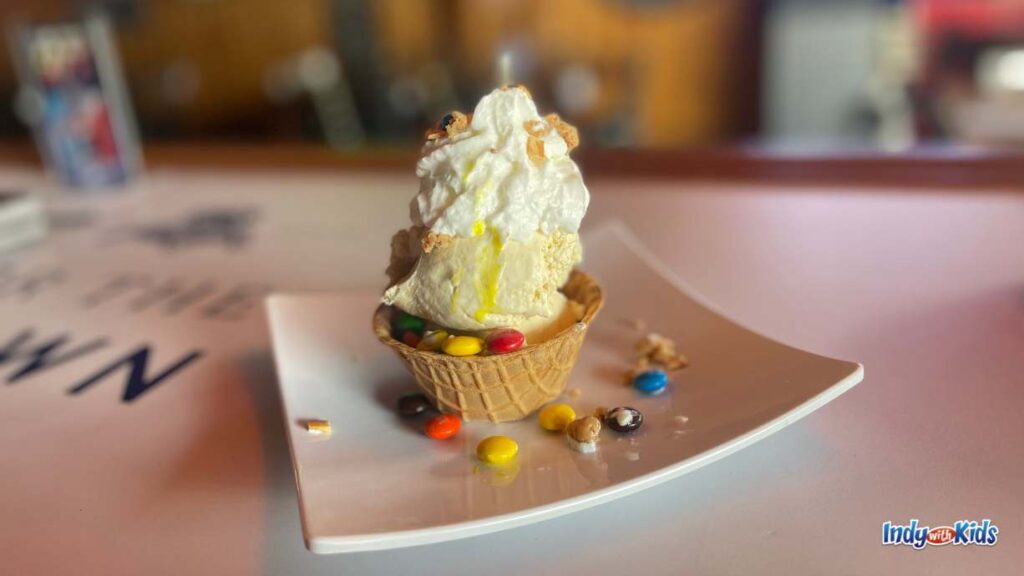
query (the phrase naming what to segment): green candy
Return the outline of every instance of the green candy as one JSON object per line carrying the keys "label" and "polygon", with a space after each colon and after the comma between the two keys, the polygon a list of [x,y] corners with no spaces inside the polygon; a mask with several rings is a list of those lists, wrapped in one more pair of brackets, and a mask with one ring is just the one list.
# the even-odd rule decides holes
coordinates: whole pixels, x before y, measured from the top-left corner
{"label": "green candy", "polygon": [[421,336],[425,328],[425,321],[421,318],[412,315],[405,312],[400,312],[394,320],[393,326],[396,333],[400,334],[411,331]]}

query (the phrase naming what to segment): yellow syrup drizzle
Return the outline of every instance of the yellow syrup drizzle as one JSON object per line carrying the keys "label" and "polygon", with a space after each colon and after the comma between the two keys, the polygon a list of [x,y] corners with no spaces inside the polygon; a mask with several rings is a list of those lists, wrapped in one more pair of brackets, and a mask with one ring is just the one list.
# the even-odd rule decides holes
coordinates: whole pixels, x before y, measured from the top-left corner
{"label": "yellow syrup drizzle", "polygon": [[474,283],[477,293],[479,306],[474,315],[475,319],[479,322],[483,322],[489,314],[495,311],[498,287],[502,269],[500,258],[504,245],[496,229],[491,229],[491,237],[490,242],[482,244],[477,256],[477,277]]}
{"label": "yellow syrup drizzle", "polygon": [[492,181],[489,177],[486,182],[475,191],[474,196],[474,211],[476,218],[473,224],[471,231],[472,236],[476,237],[482,235],[486,232],[487,228],[486,224],[480,216],[480,207],[484,196],[491,186]]}

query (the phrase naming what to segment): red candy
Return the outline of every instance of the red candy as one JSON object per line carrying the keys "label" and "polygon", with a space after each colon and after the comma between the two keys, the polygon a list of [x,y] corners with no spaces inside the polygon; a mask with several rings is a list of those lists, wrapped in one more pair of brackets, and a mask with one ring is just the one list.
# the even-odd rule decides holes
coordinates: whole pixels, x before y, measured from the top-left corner
{"label": "red candy", "polygon": [[509,328],[504,328],[490,333],[486,339],[487,350],[493,354],[502,354],[512,352],[521,348],[525,343],[525,335],[517,330]]}
{"label": "red candy", "polygon": [[416,348],[419,343],[421,339],[420,335],[412,331],[406,331],[402,336],[401,341],[412,348]]}
{"label": "red candy", "polygon": [[450,438],[456,434],[461,429],[461,419],[455,415],[442,414],[430,419],[426,425],[425,432],[427,436],[433,439],[442,440]]}

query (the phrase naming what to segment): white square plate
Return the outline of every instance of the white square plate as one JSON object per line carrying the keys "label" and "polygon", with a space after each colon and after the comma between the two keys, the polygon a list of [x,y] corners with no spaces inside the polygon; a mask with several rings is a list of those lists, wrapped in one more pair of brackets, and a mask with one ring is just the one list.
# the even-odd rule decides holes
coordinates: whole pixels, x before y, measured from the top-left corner
{"label": "white square plate", "polygon": [[[607,305],[591,328],[567,388],[581,393],[568,400],[581,414],[600,406],[630,405],[644,412],[644,426],[630,437],[603,430],[597,454],[580,454],[569,449],[561,436],[543,431],[534,418],[508,424],[468,423],[451,441],[433,441],[421,434],[422,421],[400,420],[393,411],[396,398],[415,389],[414,381],[391,351],[378,343],[369,326],[379,294],[362,292],[315,295],[275,295],[267,303],[306,544],[316,554],[395,548],[472,536],[534,522],[599,504],[687,473],[774,433],[837,397],[863,379],[863,366],[802,351],[762,337],[726,319],[665,272],[629,233],[612,224],[585,238],[585,269],[603,284]],[[621,383],[638,333],[626,326],[633,319],[645,319],[649,329],[674,338],[691,366],[675,375],[666,393],[646,397]],[[521,448],[515,465],[497,469],[478,465],[474,455],[478,441],[496,433],[516,438]],[[330,420],[334,433],[327,438],[310,435],[302,425],[309,418]]]}

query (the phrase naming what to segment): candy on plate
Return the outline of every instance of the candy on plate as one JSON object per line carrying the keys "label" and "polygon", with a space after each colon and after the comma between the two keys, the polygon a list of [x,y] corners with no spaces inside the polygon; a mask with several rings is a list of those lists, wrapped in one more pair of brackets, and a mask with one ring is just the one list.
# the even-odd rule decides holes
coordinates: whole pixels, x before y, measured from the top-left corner
{"label": "candy on plate", "polygon": [[512,460],[518,452],[518,444],[511,438],[504,436],[491,436],[483,440],[478,444],[477,451],[477,456],[482,462],[490,464],[503,464]]}
{"label": "candy on plate", "polygon": [[626,406],[624,407],[616,407],[607,412],[604,419],[609,428],[617,432],[624,433],[632,432],[640,428],[643,422],[643,415],[639,410]]}
{"label": "candy on plate", "polygon": [[668,383],[668,377],[665,371],[658,369],[643,371],[633,378],[633,387],[640,391],[649,394],[658,394],[665,390]]}
{"label": "candy on plate", "polygon": [[564,431],[567,426],[576,419],[576,414],[573,408],[567,404],[557,403],[546,405],[539,413],[538,418],[541,427],[549,431]]}
{"label": "candy on plate", "polygon": [[442,414],[430,419],[427,423],[425,428],[425,432],[427,436],[433,439],[442,440],[450,438],[459,432],[461,425],[461,419],[457,416],[446,414]]}
{"label": "candy on plate", "polygon": [[403,395],[397,402],[397,410],[400,416],[404,418],[410,418],[424,413],[432,408],[430,401],[424,394],[416,393]]}

